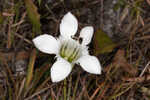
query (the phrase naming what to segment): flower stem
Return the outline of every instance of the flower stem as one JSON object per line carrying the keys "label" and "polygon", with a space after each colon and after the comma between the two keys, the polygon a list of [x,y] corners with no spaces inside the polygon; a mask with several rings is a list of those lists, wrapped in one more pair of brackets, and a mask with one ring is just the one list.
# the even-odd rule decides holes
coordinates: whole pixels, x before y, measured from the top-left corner
{"label": "flower stem", "polygon": [[67,100],[67,94],[66,96],[67,92],[66,87],[67,89],[67,82],[65,78],[64,83],[64,88],[63,86],[64,92],[64,100]]}
{"label": "flower stem", "polygon": [[75,100],[76,93],[79,82],[80,76],[80,72],[78,76],[78,77],[75,83],[75,87],[74,88],[72,100]]}
{"label": "flower stem", "polygon": [[67,96],[67,100],[70,100],[71,89],[72,83],[72,76],[70,76],[69,83]]}

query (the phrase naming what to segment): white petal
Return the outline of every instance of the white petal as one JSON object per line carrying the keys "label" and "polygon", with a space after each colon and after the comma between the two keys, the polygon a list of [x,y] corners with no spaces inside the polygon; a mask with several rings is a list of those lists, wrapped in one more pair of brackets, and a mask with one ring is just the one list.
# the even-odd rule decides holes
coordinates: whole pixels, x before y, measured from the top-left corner
{"label": "white petal", "polygon": [[64,16],[62,20],[61,19],[60,28],[60,34],[65,37],[67,37],[67,38],[72,36],[73,34],[74,36],[77,31],[78,27],[78,23],[76,17],[69,12],[65,15]]}
{"label": "white petal", "polygon": [[89,44],[90,43],[93,36],[93,34],[94,30],[92,26],[88,26],[86,27],[85,27],[81,30],[80,35],[80,37],[84,38],[83,39],[82,44],[85,45]]}
{"label": "white petal", "polygon": [[84,70],[90,73],[97,74],[101,74],[101,67],[100,63],[96,57],[94,56],[87,55],[85,56],[81,56],[83,57],[79,58],[77,62],[79,63]]}
{"label": "white petal", "polygon": [[88,46],[86,46],[82,45],[82,54],[83,56],[88,55],[89,55]]}
{"label": "white petal", "polygon": [[59,45],[57,41],[53,36],[46,34],[42,35],[41,35],[33,39],[33,42],[36,47],[37,48],[42,52],[50,54],[57,54],[58,52]]}
{"label": "white petal", "polygon": [[53,65],[51,69],[51,76],[52,82],[58,82],[65,79],[70,73],[72,68],[71,64],[67,61],[63,59],[58,59]]}

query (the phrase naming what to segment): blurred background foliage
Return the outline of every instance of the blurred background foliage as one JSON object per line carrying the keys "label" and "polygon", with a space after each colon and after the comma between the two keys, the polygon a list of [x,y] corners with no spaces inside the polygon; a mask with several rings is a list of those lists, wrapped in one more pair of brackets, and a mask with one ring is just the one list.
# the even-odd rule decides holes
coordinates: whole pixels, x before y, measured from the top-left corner
{"label": "blurred background foliage", "polygon": [[[150,0],[0,0],[0,71],[0,100],[149,100],[150,96],[150,70],[149,66],[150,62],[150,35],[149,37],[150,29]],[[32,39],[40,34],[50,34],[56,37],[59,36],[59,24],[64,14],[70,11],[76,16],[79,21],[79,31],[83,26],[92,25],[95,29],[94,36],[89,47],[90,54],[97,56],[102,66],[102,75],[95,75],[89,74],[84,71],[76,64],[71,74],[66,80],[58,83],[52,83],[50,77],[50,69],[55,60],[55,55],[47,55],[36,50],[32,42]]]}

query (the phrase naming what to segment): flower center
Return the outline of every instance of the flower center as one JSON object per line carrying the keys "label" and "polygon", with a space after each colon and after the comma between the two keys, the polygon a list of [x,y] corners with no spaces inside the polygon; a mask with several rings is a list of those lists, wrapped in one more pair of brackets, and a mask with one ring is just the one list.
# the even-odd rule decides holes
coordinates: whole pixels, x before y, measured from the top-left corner
{"label": "flower center", "polygon": [[67,41],[63,41],[60,49],[60,56],[65,59],[71,63],[76,60],[81,56],[81,46],[77,41],[73,40],[65,40]]}

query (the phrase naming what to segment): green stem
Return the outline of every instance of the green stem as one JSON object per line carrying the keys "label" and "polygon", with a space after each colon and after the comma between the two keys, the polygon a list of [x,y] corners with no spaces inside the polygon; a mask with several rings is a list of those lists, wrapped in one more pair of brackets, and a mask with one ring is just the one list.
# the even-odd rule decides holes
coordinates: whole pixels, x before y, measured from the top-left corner
{"label": "green stem", "polygon": [[[80,76],[78,76],[77,80],[76,80],[75,87],[74,86],[73,97],[72,97],[72,100],[75,100],[76,92],[77,91],[77,88],[79,83]],[[79,74],[80,75],[80,74]]]}
{"label": "green stem", "polygon": [[67,96],[66,93],[67,95],[66,91],[67,93],[66,87],[67,89],[67,82],[65,78],[64,83],[64,89],[63,87],[64,91],[64,100],[67,100]]}
{"label": "green stem", "polygon": [[67,96],[67,100],[69,100],[71,92],[72,80],[72,76],[70,76],[69,83],[68,93]]}

